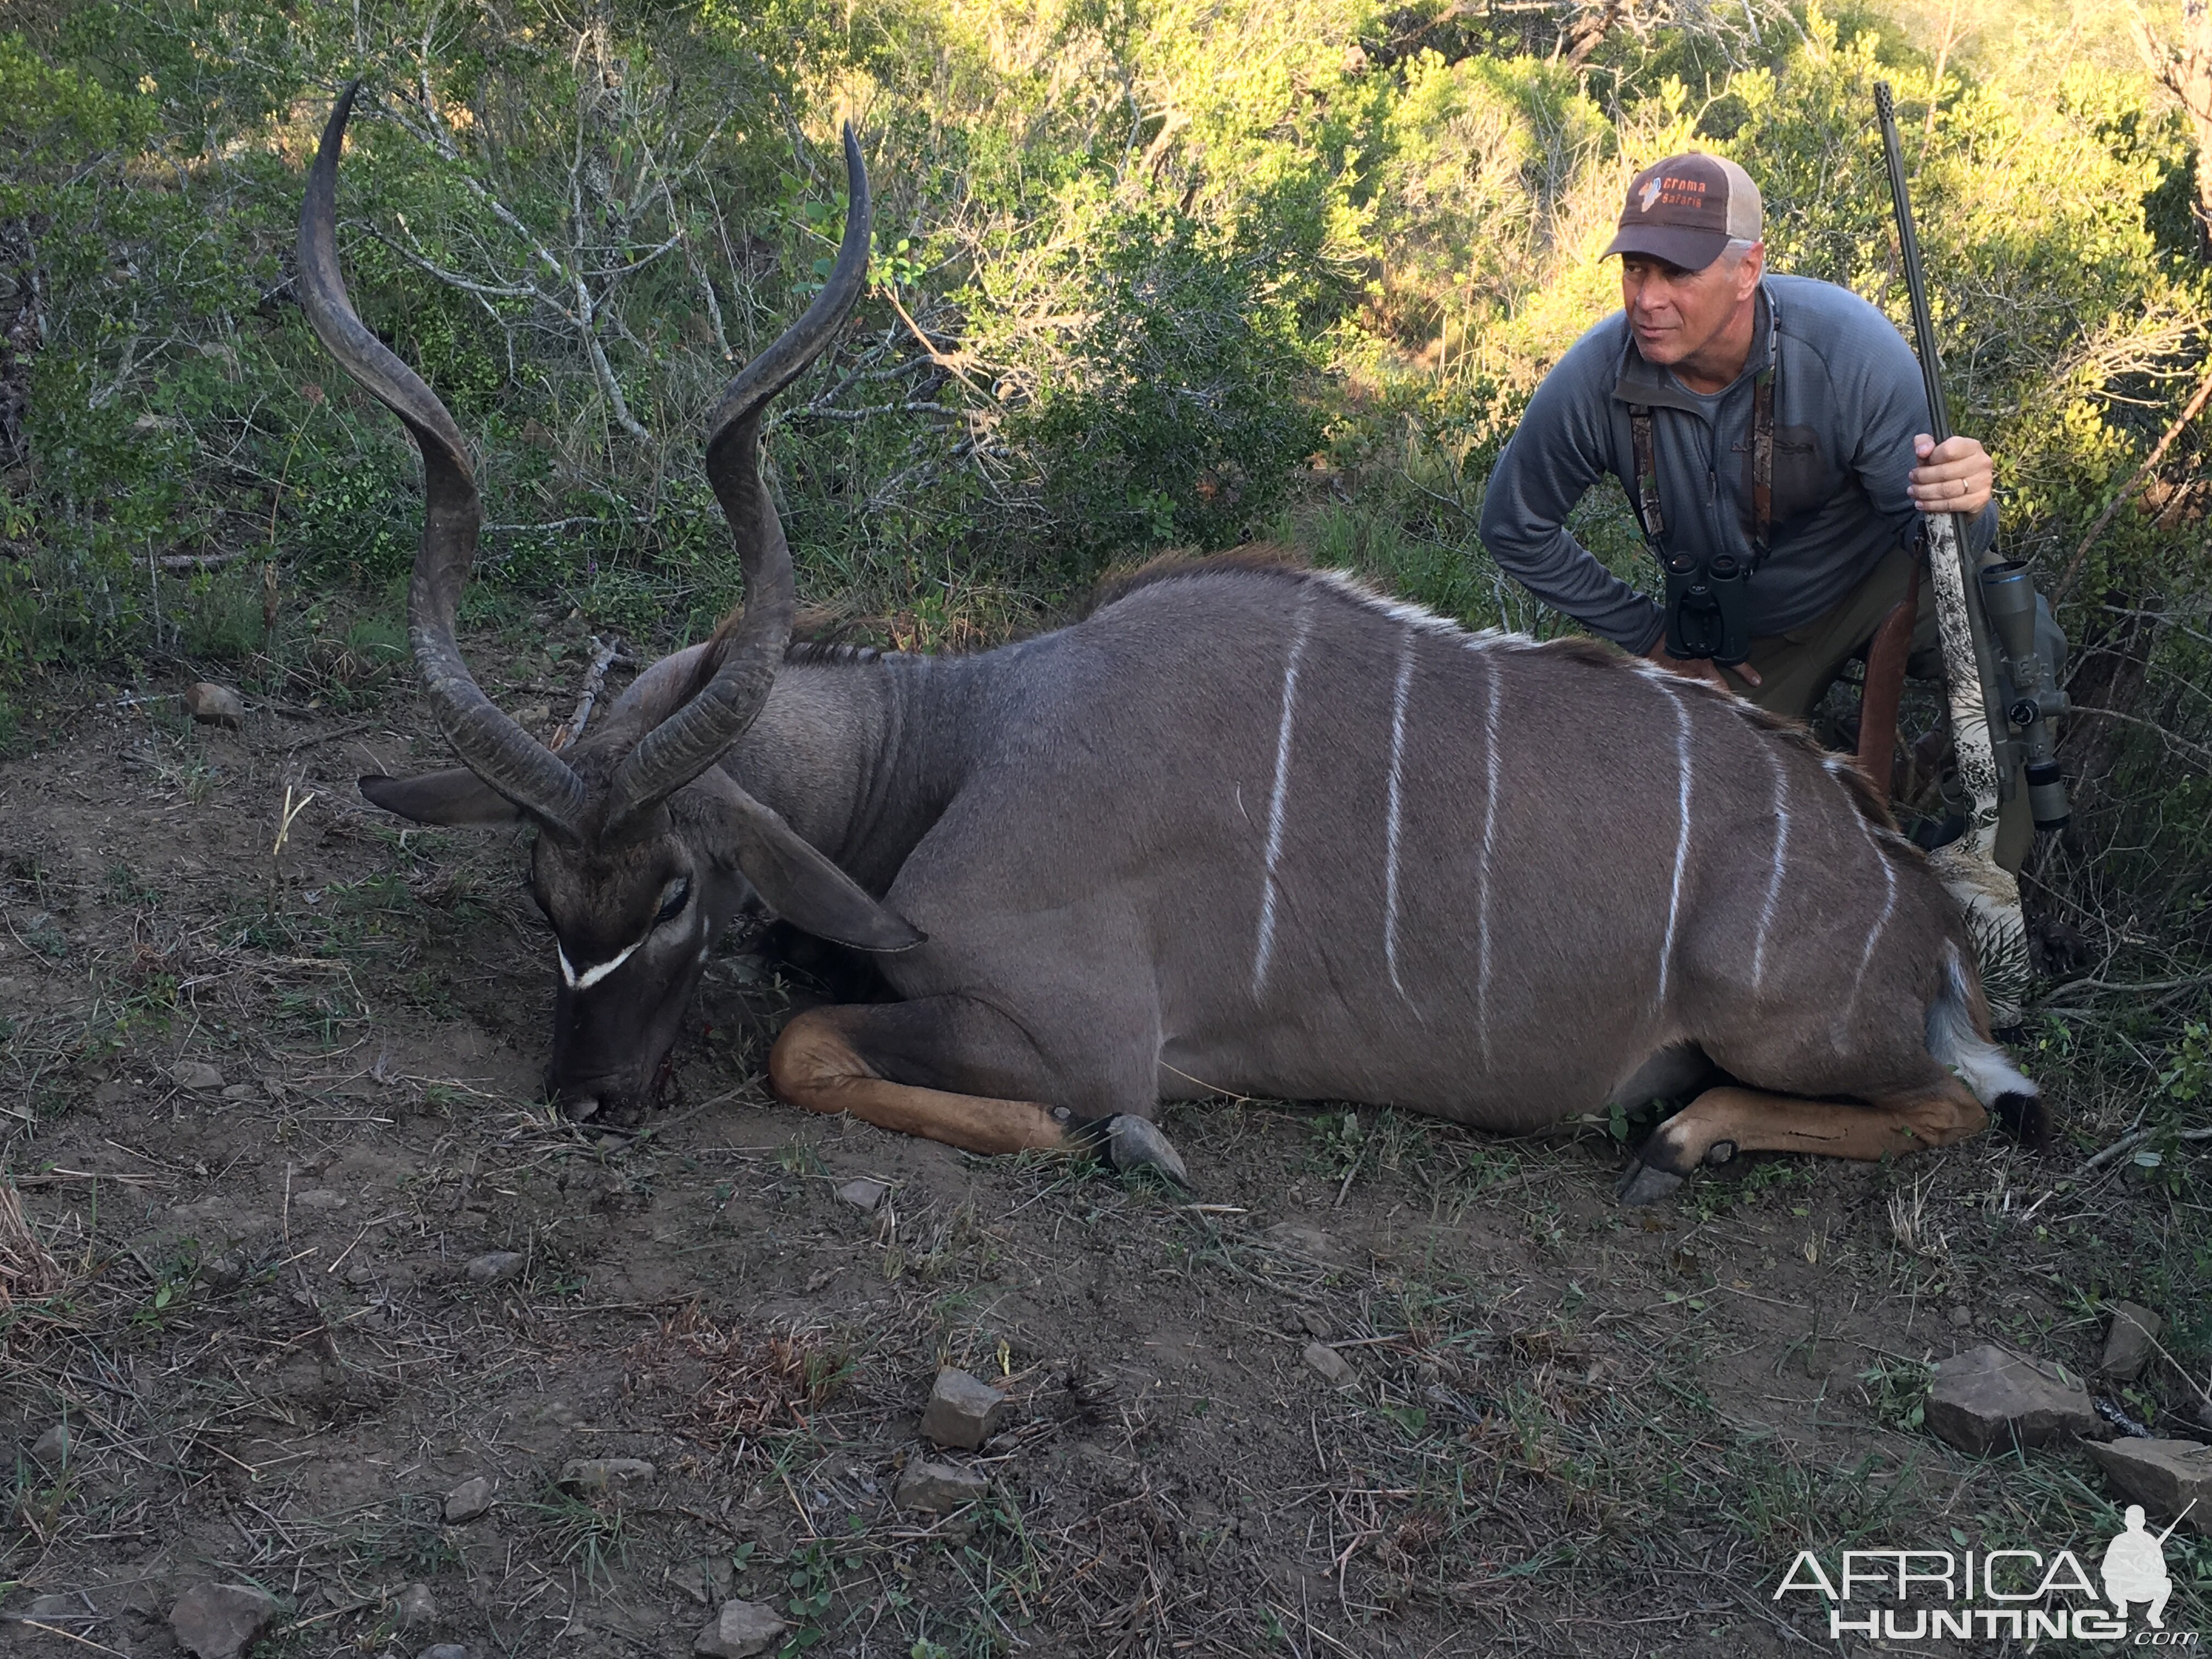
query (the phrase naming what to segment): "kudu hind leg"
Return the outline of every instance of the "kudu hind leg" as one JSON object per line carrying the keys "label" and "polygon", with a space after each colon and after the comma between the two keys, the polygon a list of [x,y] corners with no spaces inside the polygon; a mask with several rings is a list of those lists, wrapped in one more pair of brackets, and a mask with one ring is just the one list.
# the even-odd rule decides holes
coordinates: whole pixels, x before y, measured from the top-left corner
{"label": "kudu hind leg", "polygon": [[885,1072],[944,1077],[961,1072],[957,1045],[988,1012],[963,998],[934,998],[911,1002],[817,1008],[800,1014],[787,1025],[770,1052],[770,1085],[780,1098],[812,1111],[850,1114],[880,1127],[987,1155],[1035,1150],[1105,1154],[1118,1170],[1150,1167],[1181,1183],[1188,1176],[1179,1155],[1154,1126],[1131,1113],[1091,1118],[1038,1102],[973,1094],[894,1080]]}
{"label": "kudu hind leg", "polygon": [[1870,1161],[1954,1143],[1981,1130],[1988,1115],[1972,1091],[1952,1078],[1921,1092],[1865,1106],[1814,1102],[1748,1088],[1729,1086],[1710,1089],[1650,1135],[1620,1178],[1615,1191],[1625,1204],[1649,1204],[1673,1192],[1699,1164],[1723,1164],[1742,1151],[1781,1151]]}

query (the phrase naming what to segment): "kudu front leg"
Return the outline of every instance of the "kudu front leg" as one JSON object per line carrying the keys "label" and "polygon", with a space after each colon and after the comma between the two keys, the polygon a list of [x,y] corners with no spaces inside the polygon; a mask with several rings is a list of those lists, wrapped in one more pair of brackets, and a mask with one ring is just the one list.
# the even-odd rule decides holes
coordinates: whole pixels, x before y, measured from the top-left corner
{"label": "kudu front leg", "polygon": [[775,1093],[788,1103],[820,1113],[849,1113],[877,1126],[982,1154],[1054,1150],[1079,1156],[1104,1155],[1119,1171],[1146,1167],[1187,1185],[1186,1166],[1165,1136],[1152,1122],[1130,1112],[1091,1117],[1035,1101],[980,1095],[894,1080],[887,1073],[951,1080],[963,1073],[1004,1074],[1006,1062],[962,1061],[957,1044],[1002,1018],[963,998],[941,997],[901,1003],[825,1007],[804,1012],[787,1025],[771,1050],[769,1077]]}
{"label": "kudu front leg", "polygon": [[1744,1151],[1796,1152],[1863,1161],[1875,1161],[1963,1139],[1984,1127],[1988,1115],[1971,1091],[1954,1079],[1922,1094],[1866,1106],[1820,1103],[1743,1087],[1724,1086],[1706,1091],[1649,1137],[1617,1183],[1616,1194],[1626,1205],[1649,1204],[1672,1194],[1699,1164],[1721,1164]]}

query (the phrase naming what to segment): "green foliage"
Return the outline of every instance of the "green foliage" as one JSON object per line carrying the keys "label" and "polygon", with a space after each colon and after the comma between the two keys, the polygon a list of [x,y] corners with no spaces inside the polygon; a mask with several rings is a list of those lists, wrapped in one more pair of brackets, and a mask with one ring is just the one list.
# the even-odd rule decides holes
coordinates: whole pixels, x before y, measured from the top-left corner
{"label": "green foliage", "polygon": [[1052,511],[1079,550],[1182,544],[1228,545],[1282,496],[1293,460],[1319,447],[1323,428],[1313,395],[1320,353],[1299,331],[1294,307],[1283,295],[1291,265],[1313,250],[1276,246],[1244,251],[1182,215],[1143,212],[1107,216],[1097,228],[1105,256],[1073,285],[1090,316],[1054,384],[1048,384],[1011,428],[1036,458]]}

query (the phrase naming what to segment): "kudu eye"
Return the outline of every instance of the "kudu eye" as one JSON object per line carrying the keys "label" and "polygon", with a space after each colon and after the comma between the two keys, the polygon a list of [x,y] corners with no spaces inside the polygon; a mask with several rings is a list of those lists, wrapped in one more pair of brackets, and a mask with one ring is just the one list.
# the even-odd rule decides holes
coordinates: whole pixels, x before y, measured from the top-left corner
{"label": "kudu eye", "polygon": [[690,878],[680,878],[670,888],[654,919],[655,927],[670,922],[681,915],[689,901],[690,891]]}

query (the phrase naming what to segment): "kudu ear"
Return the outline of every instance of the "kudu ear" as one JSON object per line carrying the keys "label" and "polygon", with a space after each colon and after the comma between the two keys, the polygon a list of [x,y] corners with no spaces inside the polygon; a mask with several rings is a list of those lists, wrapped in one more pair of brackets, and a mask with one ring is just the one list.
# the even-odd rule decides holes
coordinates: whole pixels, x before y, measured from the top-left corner
{"label": "kudu ear", "polygon": [[803,931],[834,943],[870,951],[896,953],[923,944],[927,935],[872,897],[834,863],[797,835],[776,812],[739,790],[716,791],[714,803],[731,859],[777,916]]}
{"label": "kudu ear", "polygon": [[361,792],[372,804],[420,823],[444,826],[504,826],[523,821],[522,811],[465,768],[456,768],[406,778],[377,775],[362,776],[357,782]]}

